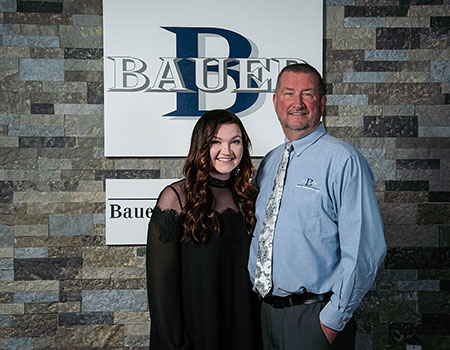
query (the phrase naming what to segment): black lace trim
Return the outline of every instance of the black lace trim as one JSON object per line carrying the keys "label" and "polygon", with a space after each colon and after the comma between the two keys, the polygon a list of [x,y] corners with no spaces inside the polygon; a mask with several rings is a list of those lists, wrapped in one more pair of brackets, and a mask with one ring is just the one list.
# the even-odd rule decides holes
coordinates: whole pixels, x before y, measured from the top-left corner
{"label": "black lace trim", "polygon": [[[156,206],[153,211],[152,216],[152,224],[159,230],[159,238],[162,243],[166,243],[181,239],[183,232],[183,227],[179,216],[176,211],[172,209],[168,210],[162,210]],[[216,213],[220,222],[222,234],[230,234],[235,237],[236,241],[240,241],[243,237],[248,236],[244,228],[244,224],[242,214],[230,208],[227,208],[222,211]]]}
{"label": "black lace trim", "polygon": [[208,181],[208,185],[213,187],[220,188],[226,188],[231,186],[231,181],[230,179],[226,180],[222,180],[209,176]]}
{"label": "black lace trim", "polygon": [[151,223],[155,225],[159,230],[159,238],[162,243],[167,243],[181,238],[183,232],[182,229],[182,225],[179,216],[176,211],[172,209],[162,211],[157,205],[153,210],[152,215]]}

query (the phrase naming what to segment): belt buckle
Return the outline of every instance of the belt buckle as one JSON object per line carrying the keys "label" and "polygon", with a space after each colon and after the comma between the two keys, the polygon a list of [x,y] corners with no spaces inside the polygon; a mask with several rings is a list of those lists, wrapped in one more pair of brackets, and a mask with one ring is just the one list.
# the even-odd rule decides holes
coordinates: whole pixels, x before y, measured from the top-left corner
{"label": "belt buckle", "polygon": [[271,303],[272,307],[275,308],[279,309],[280,308],[284,308],[286,306],[282,299],[281,298],[279,299],[274,298]]}
{"label": "belt buckle", "polygon": [[[303,294],[298,294],[290,296],[289,295],[288,301],[289,299],[289,306],[298,305],[304,304],[307,298],[306,295],[306,293],[301,293]],[[295,301],[294,299],[295,297]]]}

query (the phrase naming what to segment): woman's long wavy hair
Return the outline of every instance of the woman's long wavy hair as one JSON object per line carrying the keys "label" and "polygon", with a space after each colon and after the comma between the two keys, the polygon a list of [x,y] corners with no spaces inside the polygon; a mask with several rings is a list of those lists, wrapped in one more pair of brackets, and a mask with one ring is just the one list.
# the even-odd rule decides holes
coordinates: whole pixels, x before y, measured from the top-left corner
{"label": "woman's long wavy hair", "polygon": [[215,206],[214,196],[207,186],[211,168],[210,148],[212,140],[221,125],[226,124],[236,124],[242,132],[243,155],[239,165],[239,171],[232,171],[230,175],[232,196],[243,216],[246,230],[251,234],[256,222],[254,211],[254,204],[257,193],[257,188],[250,184],[250,179],[254,172],[249,150],[251,143],[242,123],[236,115],[226,110],[213,110],[207,112],[199,119],[194,128],[191,140],[190,149],[183,170],[185,178],[186,203],[181,212],[181,216],[184,226],[183,242],[205,243],[212,234],[220,234],[219,222],[214,210]]}

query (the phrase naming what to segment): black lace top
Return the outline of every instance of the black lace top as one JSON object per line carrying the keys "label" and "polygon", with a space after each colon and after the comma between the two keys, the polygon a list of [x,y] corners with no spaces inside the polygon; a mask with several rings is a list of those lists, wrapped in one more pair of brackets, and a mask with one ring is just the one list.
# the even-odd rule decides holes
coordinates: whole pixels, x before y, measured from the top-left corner
{"label": "black lace top", "polygon": [[210,183],[210,188],[215,198],[220,227],[220,236],[213,236],[204,244],[180,243],[183,230],[179,215],[185,199],[184,192],[184,181],[180,181],[166,188],[160,195],[149,225],[147,251],[147,277],[151,322],[150,349],[155,350],[181,349],[200,350],[261,350],[259,331],[258,305],[256,294],[252,292],[247,270],[248,251],[251,237],[245,232],[243,218],[233,200],[229,186],[221,184]]}

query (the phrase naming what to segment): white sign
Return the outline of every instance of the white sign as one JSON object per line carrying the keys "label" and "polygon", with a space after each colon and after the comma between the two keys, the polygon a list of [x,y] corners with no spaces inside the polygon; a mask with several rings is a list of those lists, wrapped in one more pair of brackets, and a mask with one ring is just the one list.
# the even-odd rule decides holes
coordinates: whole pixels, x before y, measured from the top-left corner
{"label": "white sign", "polygon": [[279,71],[288,64],[306,61],[322,72],[323,2],[307,0],[253,1],[229,0],[217,5],[207,0],[176,1],[154,0],[103,0],[104,42],[105,152],[105,156],[185,156],[188,150],[191,132],[196,121],[205,111],[213,109],[228,109],[240,116],[253,144],[252,155],[261,156],[285,140],[273,108],[272,95]]}
{"label": "white sign", "polygon": [[106,245],[145,245],[147,241],[147,229],[152,213],[160,192],[168,185],[177,180],[175,179],[106,179]]}

